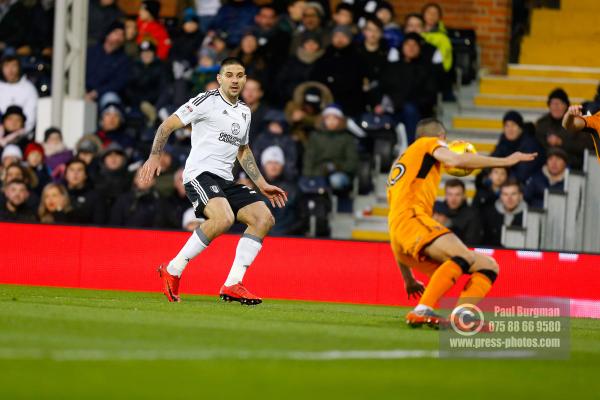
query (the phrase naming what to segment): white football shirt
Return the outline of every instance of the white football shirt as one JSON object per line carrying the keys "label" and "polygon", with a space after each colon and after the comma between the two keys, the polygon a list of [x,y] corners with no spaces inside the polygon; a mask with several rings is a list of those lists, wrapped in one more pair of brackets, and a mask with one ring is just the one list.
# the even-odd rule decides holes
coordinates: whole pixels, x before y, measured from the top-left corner
{"label": "white football shirt", "polygon": [[229,181],[233,180],[232,169],[240,146],[248,144],[251,113],[249,107],[239,100],[235,105],[230,103],[224,99],[219,90],[215,90],[204,92],[193,98],[179,108],[174,114],[186,125],[191,124],[192,128],[191,141],[191,150],[186,162],[183,174],[183,182],[187,183],[195,178],[203,172],[209,172]]}

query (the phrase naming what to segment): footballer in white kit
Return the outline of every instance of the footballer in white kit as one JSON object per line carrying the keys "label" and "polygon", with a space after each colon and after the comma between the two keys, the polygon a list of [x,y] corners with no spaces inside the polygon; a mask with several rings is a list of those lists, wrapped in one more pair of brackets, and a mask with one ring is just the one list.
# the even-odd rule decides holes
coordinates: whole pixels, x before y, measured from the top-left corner
{"label": "footballer in white kit", "polygon": [[236,220],[245,224],[247,228],[239,241],[231,270],[220,292],[221,299],[228,301],[237,301],[243,304],[260,304],[262,300],[248,291],[242,283],[243,276],[262,247],[262,241],[274,224],[274,219],[268,208],[263,202],[255,189],[234,182],[232,170],[236,158],[261,193],[269,199],[273,206],[284,207],[288,197],[283,190],[266,182],[260,172],[248,144],[251,110],[238,98],[246,81],[245,69],[240,59],[228,58],[222,62],[217,78],[220,88],[200,94],[183,105],[160,125],[157,131],[149,158],[142,168],[141,177],[148,182],[160,173],[160,155],[171,133],[187,125],[192,125],[192,147],[184,168],[183,181],[188,196],[198,217],[202,217],[207,220],[194,231],[179,253],[166,265],[161,265],[158,270],[164,286],[163,291],[169,301],[179,302],[179,280],[188,262],[202,252],[214,238],[227,231]]}

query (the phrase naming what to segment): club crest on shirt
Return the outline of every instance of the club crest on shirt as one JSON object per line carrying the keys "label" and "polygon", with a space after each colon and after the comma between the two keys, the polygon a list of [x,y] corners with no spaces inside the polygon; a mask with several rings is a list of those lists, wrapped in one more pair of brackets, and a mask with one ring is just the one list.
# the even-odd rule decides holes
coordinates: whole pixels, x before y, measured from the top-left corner
{"label": "club crest on shirt", "polygon": [[216,185],[211,185],[210,188],[214,193],[218,193],[219,191],[219,187]]}
{"label": "club crest on shirt", "polygon": [[231,127],[231,130],[234,135],[238,135],[240,132],[240,126],[239,124],[234,122]]}

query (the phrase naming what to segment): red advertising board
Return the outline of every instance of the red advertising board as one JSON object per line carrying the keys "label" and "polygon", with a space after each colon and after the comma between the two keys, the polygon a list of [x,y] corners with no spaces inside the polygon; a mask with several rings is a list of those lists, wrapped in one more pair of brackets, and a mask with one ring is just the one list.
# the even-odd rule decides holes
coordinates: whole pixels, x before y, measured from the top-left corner
{"label": "red advertising board", "polygon": [[[173,257],[187,240],[189,233],[143,230],[0,223],[0,283],[137,291],[161,291],[156,271],[157,266]],[[245,283],[254,292],[265,298],[291,299],[391,305],[412,305],[415,301],[407,301],[400,272],[395,264],[388,244],[383,243],[295,238],[275,238],[267,237],[262,250],[246,275]],[[600,255],[504,250],[477,249],[493,256],[500,265],[500,274],[489,296],[497,297],[540,296],[572,298],[571,312],[579,316],[600,317]],[[183,293],[215,295],[223,283],[231,265],[239,236],[225,235],[215,240],[197,259],[193,260],[184,273],[181,289]],[[457,295],[461,287],[460,283],[449,294]]]}

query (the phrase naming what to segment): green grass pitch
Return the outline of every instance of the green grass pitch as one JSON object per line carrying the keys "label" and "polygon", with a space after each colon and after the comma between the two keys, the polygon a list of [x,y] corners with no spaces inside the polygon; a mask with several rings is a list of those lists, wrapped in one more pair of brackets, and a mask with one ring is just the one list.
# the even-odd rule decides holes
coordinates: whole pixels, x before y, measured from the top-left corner
{"label": "green grass pitch", "polygon": [[[394,399],[413,398],[538,399],[593,398],[600,393],[600,320],[572,320],[571,337],[571,356],[569,360],[512,360],[436,359],[430,355],[438,349],[438,332],[428,329],[412,330],[402,323],[406,308],[268,300],[255,308],[220,302],[215,297],[185,296],[182,304],[168,304],[162,294],[101,291],[0,285],[0,399],[321,399]],[[377,359],[381,355],[395,355],[396,359]]]}

